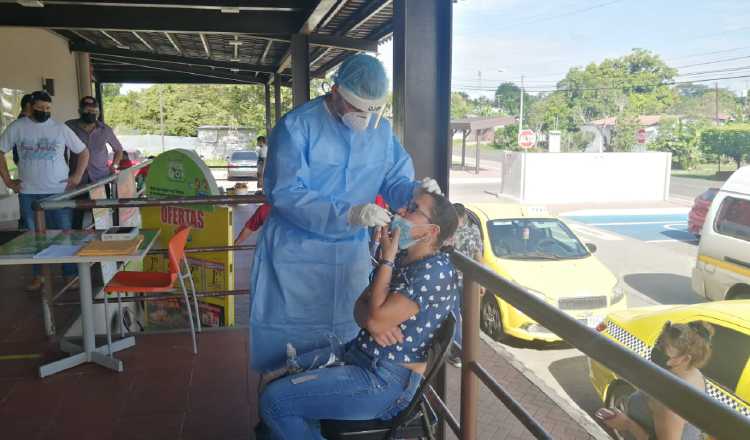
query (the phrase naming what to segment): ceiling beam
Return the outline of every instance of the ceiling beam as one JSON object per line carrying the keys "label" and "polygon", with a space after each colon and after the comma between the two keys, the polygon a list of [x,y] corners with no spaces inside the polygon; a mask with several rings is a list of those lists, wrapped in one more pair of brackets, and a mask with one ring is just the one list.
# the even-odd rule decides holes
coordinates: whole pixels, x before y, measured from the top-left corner
{"label": "ceiling beam", "polygon": [[153,52],[154,50],[153,46],[144,38],[137,32],[133,31],[132,33],[137,39],[141,41],[141,43],[145,45],[147,48]]}
{"label": "ceiling beam", "polygon": [[198,33],[243,33],[267,35],[282,35],[287,36],[297,32],[302,21],[299,14],[291,14],[284,12],[243,12],[232,14],[226,14],[216,11],[174,8],[157,13],[151,8],[125,6],[117,8],[83,5],[62,5],[50,4],[40,8],[31,8],[12,3],[0,3],[0,26],[21,26],[25,27],[106,30]]}
{"label": "ceiling beam", "polygon": [[102,34],[114,42],[117,48],[122,49],[129,49],[129,47],[118,40],[113,36],[109,33],[105,31],[101,31]]}
{"label": "ceiling beam", "polygon": [[268,55],[270,49],[273,42],[273,40],[268,40],[265,47],[259,62],[259,64],[264,64],[265,60]]}
{"label": "ceiling beam", "polygon": [[164,34],[177,53],[181,55],[183,54],[183,52],[179,45],[177,43],[175,37],[173,37],[170,33],[166,32],[164,32]]}
{"label": "ceiling beam", "polygon": [[[131,1],[119,0],[42,0],[43,5],[64,5],[68,6],[83,5],[109,7],[179,8],[184,9],[222,10],[226,13],[234,13],[234,11],[264,11],[293,12],[310,9],[314,4],[314,0],[222,0],[218,1],[204,0],[181,0],[175,1],[153,0],[135,0]],[[16,0],[0,0],[0,3],[16,3]]]}
{"label": "ceiling beam", "polygon": [[[161,84],[178,83],[201,84],[239,84],[235,80],[213,77],[209,78],[193,75],[176,72],[169,72],[161,71],[147,70],[142,72],[136,71],[129,71],[113,72],[111,71],[95,72],[97,81],[104,83],[134,83]],[[259,81],[245,81],[249,84],[262,83]]]}
{"label": "ceiling beam", "polygon": [[207,58],[211,58],[211,51],[207,40],[205,34],[201,33],[199,35],[206,54]]}
{"label": "ceiling beam", "polygon": [[255,79],[254,75],[248,74],[240,74],[223,70],[215,70],[210,68],[191,66],[182,66],[178,67],[160,62],[137,60],[123,60],[115,58],[104,57],[100,55],[94,59],[94,70],[96,73],[97,61],[104,61],[111,69],[111,65],[118,64],[128,69],[145,69],[164,72],[172,72],[195,76],[209,80],[222,80],[233,81],[237,83],[261,83],[262,81]]}
{"label": "ceiling beam", "polygon": [[[321,21],[325,19],[328,14],[336,7],[337,0],[320,0],[299,29],[294,31],[293,33],[299,33],[308,35],[312,33],[316,30]],[[277,71],[277,72],[281,72],[289,68],[291,64],[291,45],[283,57]]]}
{"label": "ceiling beam", "polygon": [[162,62],[185,65],[190,65],[231,69],[238,69],[241,71],[251,71],[265,73],[271,73],[275,72],[274,66],[262,66],[246,63],[221,61],[202,58],[196,58],[172,55],[159,54],[147,52],[141,52],[129,50],[106,48],[86,44],[70,43],[70,51],[87,52],[91,54],[96,54],[113,56],[127,59]]}

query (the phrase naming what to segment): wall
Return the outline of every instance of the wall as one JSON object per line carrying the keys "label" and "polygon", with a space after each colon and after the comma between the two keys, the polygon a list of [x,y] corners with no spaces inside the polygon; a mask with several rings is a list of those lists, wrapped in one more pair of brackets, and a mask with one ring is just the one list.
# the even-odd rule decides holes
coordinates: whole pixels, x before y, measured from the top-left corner
{"label": "wall", "polygon": [[658,201],[668,200],[671,163],[671,153],[647,152],[640,153],[507,153],[507,166],[503,166],[503,178],[502,193],[526,203],[558,204],[563,203],[602,202]]}
{"label": "wall", "polygon": [[75,57],[68,49],[67,41],[46,30],[12,27],[0,27],[0,88],[16,89],[27,93],[42,89],[42,78],[54,79],[55,95],[53,101],[52,117],[60,122],[77,117],[78,93],[78,84]]}

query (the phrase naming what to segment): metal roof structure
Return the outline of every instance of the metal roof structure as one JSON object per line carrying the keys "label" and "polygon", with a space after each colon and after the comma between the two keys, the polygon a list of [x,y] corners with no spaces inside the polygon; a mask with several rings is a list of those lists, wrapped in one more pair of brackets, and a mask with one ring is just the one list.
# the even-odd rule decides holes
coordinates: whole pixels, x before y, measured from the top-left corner
{"label": "metal roof structure", "polygon": [[71,50],[90,53],[94,77],[99,82],[196,83],[267,83],[275,75],[279,75],[282,83],[288,85],[291,74],[291,40],[293,34],[306,34],[309,41],[309,69],[311,77],[321,77],[341,62],[347,55],[361,51],[376,51],[377,43],[393,34],[393,0],[84,0],[0,0],[0,26],[18,26],[47,28],[68,40]]}

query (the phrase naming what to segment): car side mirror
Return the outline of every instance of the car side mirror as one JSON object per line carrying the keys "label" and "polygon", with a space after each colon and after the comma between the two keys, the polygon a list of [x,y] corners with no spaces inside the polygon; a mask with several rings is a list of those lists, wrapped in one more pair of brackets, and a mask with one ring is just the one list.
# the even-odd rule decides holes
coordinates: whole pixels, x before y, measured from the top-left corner
{"label": "car side mirror", "polygon": [[585,245],[589,252],[592,254],[596,253],[598,248],[597,247],[595,244],[591,243],[586,243]]}

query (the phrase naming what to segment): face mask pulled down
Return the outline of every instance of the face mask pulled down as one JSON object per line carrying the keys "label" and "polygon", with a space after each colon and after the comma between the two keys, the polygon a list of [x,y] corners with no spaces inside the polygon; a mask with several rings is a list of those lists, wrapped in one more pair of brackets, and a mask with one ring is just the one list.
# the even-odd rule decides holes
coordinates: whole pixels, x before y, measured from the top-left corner
{"label": "face mask pulled down", "polygon": [[399,247],[400,250],[406,250],[423,239],[417,239],[412,238],[412,228],[414,227],[413,223],[400,216],[395,216],[390,225],[390,230],[393,231],[397,229],[400,230]]}
{"label": "face mask pulled down", "polygon": [[85,112],[81,114],[81,120],[86,123],[92,123],[96,122],[97,118],[97,114]]}

